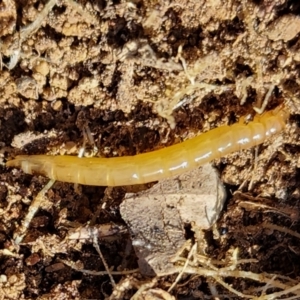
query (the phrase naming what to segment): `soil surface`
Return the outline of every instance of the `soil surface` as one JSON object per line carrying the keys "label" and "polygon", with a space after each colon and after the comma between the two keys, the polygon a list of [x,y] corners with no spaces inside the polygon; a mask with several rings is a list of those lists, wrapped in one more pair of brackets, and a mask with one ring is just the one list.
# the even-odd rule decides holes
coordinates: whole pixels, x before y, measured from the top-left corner
{"label": "soil surface", "polygon": [[[300,3],[295,0],[241,0],[178,0],[168,1],[82,0],[74,1],[1,0],[0,5],[0,193],[0,299],[218,299],[281,299],[288,296],[300,297],[300,289],[297,285],[300,277],[300,183],[300,100]],[[175,270],[163,276],[147,277],[140,273],[131,240],[130,229],[122,219],[119,208],[129,187],[116,188],[81,186],[58,182],[47,192],[20,245],[14,244],[30,205],[48,181],[45,177],[28,175],[17,169],[6,169],[5,162],[19,154],[77,155],[85,143],[86,154],[107,157],[133,155],[169,146],[225,124],[232,124],[255,115],[254,109],[271,110],[281,105],[291,114],[285,130],[254,149],[238,151],[213,162],[228,193],[226,204],[215,228],[204,232],[190,224],[185,224],[186,246],[174,262]],[[111,278],[106,274],[106,265],[112,271]],[[172,286],[181,270],[181,276],[176,285]]]}

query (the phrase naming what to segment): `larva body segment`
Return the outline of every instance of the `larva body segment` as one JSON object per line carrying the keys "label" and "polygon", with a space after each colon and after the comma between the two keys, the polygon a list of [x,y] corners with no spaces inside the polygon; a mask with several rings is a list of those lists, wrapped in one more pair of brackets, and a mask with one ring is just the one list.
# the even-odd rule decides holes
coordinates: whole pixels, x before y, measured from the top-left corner
{"label": "larva body segment", "polygon": [[246,124],[237,123],[230,126],[223,126],[209,131],[199,136],[181,143],[155,151],[133,156],[118,157],[112,158],[80,158],[72,156],[49,156],[45,155],[19,156],[12,160],[7,162],[7,167],[20,167],[25,173],[34,174],[40,174],[59,181],[89,185],[104,186],[121,186],[146,183],[162,179],[181,174],[214,159],[219,158],[232,152],[250,148],[254,146],[262,143],[271,135],[278,133],[285,127],[289,114],[282,105],[275,109],[267,112],[260,116],[256,116],[253,121]]}

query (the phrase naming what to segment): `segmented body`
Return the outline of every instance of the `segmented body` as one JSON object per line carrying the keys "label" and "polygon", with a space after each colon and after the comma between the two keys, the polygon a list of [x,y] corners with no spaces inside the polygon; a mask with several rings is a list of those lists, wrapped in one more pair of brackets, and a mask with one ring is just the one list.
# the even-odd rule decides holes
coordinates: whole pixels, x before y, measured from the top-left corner
{"label": "segmented body", "polygon": [[289,114],[283,106],[280,106],[275,109],[267,112],[260,116],[256,116],[253,121],[246,124],[236,123],[231,126],[222,126],[202,134],[194,138],[175,145],[158,150],[133,156],[118,157],[112,158],[80,158],[73,156],[51,156],[43,155],[23,156],[18,156],[13,160],[7,162],[7,167],[20,167],[25,173],[34,174],[39,174],[59,181],[89,185],[106,186],[120,186],[146,183],[162,179],[181,174],[214,159],[219,158],[233,152],[249,148],[262,143],[270,136],[283,130],[286,124]]}

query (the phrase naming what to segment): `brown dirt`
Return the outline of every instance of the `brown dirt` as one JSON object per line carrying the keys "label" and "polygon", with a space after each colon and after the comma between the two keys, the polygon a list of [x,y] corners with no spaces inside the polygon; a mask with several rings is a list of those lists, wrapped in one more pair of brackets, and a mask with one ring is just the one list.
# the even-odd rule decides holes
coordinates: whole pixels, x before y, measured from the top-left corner
{"label": "brown dirt", "polygon": [[[114,276],[114,280],[126,286],[125,292],[112,288],[109,277],[83,273],[67,265],[66,261],[81,266],[86,270],[104,271],[103,263],[91,242],[87,240],[68,239],[71,229],[78,229],[88,223],[98,229],[101,249],[108,265],[116,270],[133,269],[137,267],[136,258],[119,212],[119,206],[126,192],[126,188],[113,188],[82,186],[57,182],[47,194],[47,199],[33,221],[27,234],[19,248],[13,244],[13,238],[21,224],[30,203],[48,181],[42,177],[26,175],[22,171],[5,168],[6,160],[18,154],[76,154],[83,143],[83,129],[88,126],[94,137],[101,156],[111,157],[136,154],[167,146],[218,126],[237,122],[240,117],[253,113],[253,106],[260,107],[270,87],[274,87],[267,106],[269,110],[284,102],[291,115],[286,130],[258,147],[256,161],[253,149],[234,153],[214,162],[229,193],[227,204],[217,226],[218,238],[208,231],[204,252],[207,257],[229,262],[234,249],[239,248],[238,259],[257,259],[237,268],[259,274],[276,274],[299,280],[300,274],[300,256],[299,238],[285,229],[300,232],[299,212],[300,188],[299,130],[300,40],[300,4],[291,0],[262,1],[238,0],[111,1],[80,0],[76,6],[72,1],[58,1],[33,31],[27,26],[37,19],[48,1],[25,1],[3,0],[0,4],[0,53],[3,65],[0,74],[0,214],[0,248],[1,252],[0,277],[0,299],[129,299],[142,284],[152,280],[139,274]],[[213,286],[223,298],[240,299],[209,277],[185,275],[171,293],[178,299],[213,299]],[[257,287],[265,285],[248,279],[230,277],[226,282],[241,292],[255,296],[261,294]],[[176,278],[176,274],[159,278],[151,287],[166,291]],[[108,222],[118,226],[109,237],[101,231]],[[182,65],[177,52],[182,45],[181,58],[187,63],[187,74],[182,69]],[[211,86],[191,85],[189,78]],[[183,104],[172,112],[172,108],[183,99]],[[162,290],[158,299],[167,299]],[[194,238],[187,227],[187,236]]]}

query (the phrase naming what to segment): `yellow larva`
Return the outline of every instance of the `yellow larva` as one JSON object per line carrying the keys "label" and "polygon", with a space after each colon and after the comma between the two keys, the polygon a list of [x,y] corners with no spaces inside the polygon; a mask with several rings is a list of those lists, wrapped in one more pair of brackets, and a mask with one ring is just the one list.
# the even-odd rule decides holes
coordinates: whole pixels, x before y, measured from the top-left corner
{"label": "yellow larva", "polygon": [[289,114],[283,106],[280,106],[275,109],[267,112],[260,116],[256,116],[253,121],[246,124],[236,123],[231,126],[224,126],[211,130],[192,139],[159,150],[133,156],[118,157],[112,158],[80,158],[73,156],[58,156],[36,155],[28,156],[24,155],[18,156],[14,159],[7,162],[7,167],[19,167],[26,173],[43,175],[52,179],[65,182],[99,186],[120,186],[146,183],[170,177],[175,175],[179,175],[185,172],[212,160],[242,149],[247,149],[264,142],[269,136],[282,131],[286,124]]}

